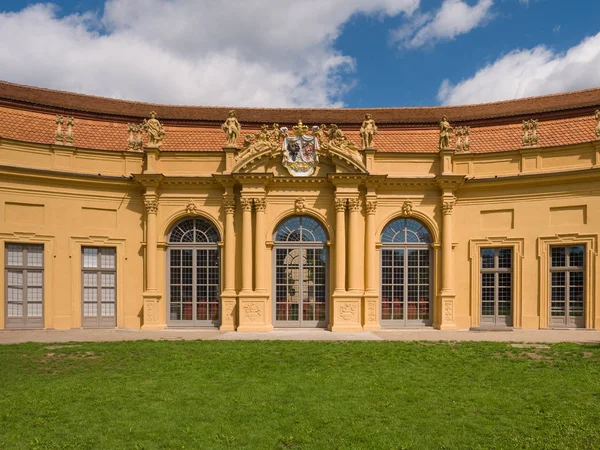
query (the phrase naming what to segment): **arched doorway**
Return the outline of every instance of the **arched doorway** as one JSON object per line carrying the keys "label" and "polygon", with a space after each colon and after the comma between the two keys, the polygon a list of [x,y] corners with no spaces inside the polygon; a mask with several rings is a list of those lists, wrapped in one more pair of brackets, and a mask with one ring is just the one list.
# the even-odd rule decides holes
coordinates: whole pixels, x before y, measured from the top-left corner
{"label": "arched doorway", "polygon": [[391,221],[384,229],[381,236],[381,258],[380,262],[381,274],[380,292],[381,296],[381,325],[408,326],[431,325],[433,317],[432,298],[432,268],[431,235],[427,227],[420,221],[410,218],[399,218]]}
{"label": "arched doorway", "polygon": [[284,220],[277,228],[274,234],[274,283],[274,327],[326,327],[328,322],[328,305],[329,295],[327,278],[328,270],[328,257],[326,245],[327,237],[324,227],[316,220],[307,216],[296,216]]}
{"label": "arched doorway", "polygon": [[220,322],[220,251],[218,244],[220,239],[218,231],[212,223],[202,218],[186,218],[176,223],[168,237],[167,263],[168,277],[168,317],[167,324],[171,326],[218,326]]}

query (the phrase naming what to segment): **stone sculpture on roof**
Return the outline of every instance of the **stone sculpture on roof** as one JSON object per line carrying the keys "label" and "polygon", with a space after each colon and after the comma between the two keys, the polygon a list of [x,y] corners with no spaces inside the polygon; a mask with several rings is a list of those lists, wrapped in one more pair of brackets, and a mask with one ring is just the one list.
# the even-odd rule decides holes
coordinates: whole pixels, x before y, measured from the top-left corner
{"label": "stone sculpture on roof", "polygon": [[595,113],[595,117],[597,122],[596,129],[596,138],[599,139],[600,139],[600,110],[596,110]]}
{"label": "stone sculpture on roof", "polygon": [[362,145],[364,149],[374,148],[374,135],[377,134],[378,130],[374,120],[372,118],[371,114],[366,114],[361,126],[360,131],[360,135],[362,139]]}
{"label": "stone sculpture on roof", "polygon": [[142,128],[147,134],[148,141],[146,147],[159,149],[162,144],[163,136],[164,138],[165,132],[163,126],[156,118],[156,114],[153,110],[150,114],[150,120],[145,119],[142,123]]}
{"label": "stone sculpture on roof", "polygon": [[225,134],[226,138],[226,147],[233,148],[237,148],[237,143],[241,130],[241,126],[236,117],[234,110],[229,110],[228,117],[222,125],[221,127]]}
{"label": "stone sculpture on roof", "polygon": [[461,127],[456,127],[455,131],[456,141],[456,152],[470,152],[470,140],[469,136],[470,132],[470,127],[466,126]]}
{"label": "stone sculpture on roof", "polygon": [[538,122],[535,118],[527,121],[523,121],[522,127],[523,131],[523,136],[522,141],[524,147],[533,146],[538,146],[538,141],[537,128]]}
{"label": "stone sculpture on roof", "polygon": [[439,141],[438,146],[439,150],[450,149],[450,139],[453,129],[449,124],[448,119],[446,115],[444,115],[441,120],[439,125],[440,129]]}

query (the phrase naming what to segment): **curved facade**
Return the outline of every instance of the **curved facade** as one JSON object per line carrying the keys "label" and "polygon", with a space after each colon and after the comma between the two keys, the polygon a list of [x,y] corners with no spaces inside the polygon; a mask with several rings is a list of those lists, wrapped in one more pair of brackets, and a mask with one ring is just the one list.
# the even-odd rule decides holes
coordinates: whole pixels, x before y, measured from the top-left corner
{"label": "curved facade", "polygon": [[0,236],[2,301],[0,328],[43,328],[116,327],[158,329],[169,327],[218,327],[223,330],[266,331],[279,327],[325,327],[337,332],[423,326],[445,329],[490,327],[545,328],[600,328],[597,254],[600,207],[600,89],[489,104],[454,107],[372,109],[238,109],[231,115],[226,108],[184,107],[136,103],[47,90],[0,82]]}

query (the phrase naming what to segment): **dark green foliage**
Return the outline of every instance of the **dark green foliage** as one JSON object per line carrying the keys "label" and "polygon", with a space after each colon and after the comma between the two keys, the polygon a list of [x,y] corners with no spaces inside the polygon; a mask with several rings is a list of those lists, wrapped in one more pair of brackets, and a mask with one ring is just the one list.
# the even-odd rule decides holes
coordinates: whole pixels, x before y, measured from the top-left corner
{"label": "dark green foliage", "polygon": [[139,342],[0,345],[0,449],[418,449],[422,448],[493,449],[534,448],[541,449],[598,448],[600,440],[600,345],[557,344],[547,348],[515,348],[505,343],[465,343],[225,341],[140,341]]}

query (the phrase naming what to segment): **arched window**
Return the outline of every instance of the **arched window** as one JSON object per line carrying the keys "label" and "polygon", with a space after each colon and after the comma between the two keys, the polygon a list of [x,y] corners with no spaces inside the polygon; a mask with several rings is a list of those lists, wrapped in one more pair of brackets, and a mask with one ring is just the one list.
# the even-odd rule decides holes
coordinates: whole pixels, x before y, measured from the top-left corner
{"label": "arched window", "polygon": [[382,247],[380,251],[381,255],[381,325],[409,326],[414,325],[428,325],[432,323],[431,304],[432,282],[431,235],[426,225],[416,219],[408,218],[397,218],[388,223],[384,229],[381,236]]}
{"label": "arched window", "polygon": [[274,240],[277,242],[326,242],[327,236],[323,226],[313,218],[305,216],[298,217],[293,217],[286,220],[279,226],[275,234]]}
{"label": "arched window", "polygon": [[219,232],[211,222],[202,218],[186,218],[176,224],[169,235],[167,256],[168,260],[168,312],[168,325],[199,326],[215,326],[219,324],[220,282],[220,250],[217,244],[220,239]]}
{"label": "arched window", "polygon": [[384,229],[382,233],[381,240],[382,243],[430,243],[432,242],[430,233],[426,226],[421,222],[417,220],[408,218],[398,218],[389,223]]}
{"label": "arched window", "polygon": [[324,227],[316,220],[307,216],[296,216],[284,220],[276,229],[274,236],[274,266],[275,272],[273,278],[275,299],[274,306],[274,325],[285,327],[326,327],[328,314],[327,310],[328,294],[327,282],[328,260],[326,245],[327,235]]}

